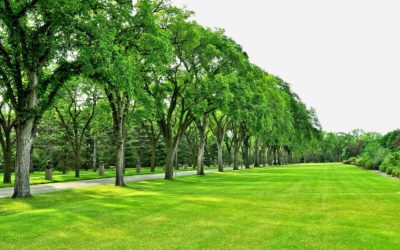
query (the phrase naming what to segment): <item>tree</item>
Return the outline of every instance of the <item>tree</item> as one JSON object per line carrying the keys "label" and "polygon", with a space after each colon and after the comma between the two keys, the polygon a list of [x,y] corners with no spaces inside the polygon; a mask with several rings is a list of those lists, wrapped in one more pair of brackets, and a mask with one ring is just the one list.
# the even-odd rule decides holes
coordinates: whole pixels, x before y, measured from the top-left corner
{"label": "tree", "polygon": [[151,148],[151,167],[150,165],[151,172],[154,172],[156,167],[156,153],[160,138],[161,134],[161,133],[157,128],[157,124],[152,120],[146,120],[148,121],[143,121],[141,124],[145,131],[148,138],[150,142]]}
{"label": "tree", "polygon": [[90,27],[94,38],[86,53],[92,63],[91,75],[102,87],[109,102],[113,119],[114,135],[114,141],[116,149],[116,186],[124,186],[124,172],[126,125],[127,116],[129,112],[134,112],[141,100],[142,92],[144,84],[143,83],[152,73],[151,71],[159,68],[165,63],[163,54],[158,53],[164,50],[165,43],[162,37],[162,32],[156,22],[157,18],[155,14],[160,10],[161,4],[146,0],[142,0],[133,5],[129,0],[119,4],[111,3],[107,5],[106,9],[97,13],[96,22],[98,26],[107,27],[106,32],[99,34],[95,27]]}
{"label": "tree", "polygon": [[29,170],[31,159],[31,153],[37,121],[53,101],[60,87],[73,75],[77,74],[81,65],[78,59],[79,49],[75,46],[81,37],[75,26],[79,20],[84,20],[92,6],[92,1],[65,0],[55,1],[17,1],[5,0],[0,2],[0,68],[1,84],[6,90],[6,95],[15,111],[17,144],[16,155],[16,177],[13,198],[20,198],[30,197],[29,176]]}
{"label": "tree", "polygon": [[68,85],[64,86],[60,92],[60,100],[57,104],[55,110],[62,126],[64,128],[66,137],[74,154],[75,164],[75,177],[80,177],[81,161],[81,149],[82,143],[89,129],[95,113],[98,96],[98,90],[94,87],[86,86],[78,79]]}
{"label": "tree", "polygon": [[4,169],[3,183],[11,183],[11,174],[13,151],[13,147],[14,143],[12,139],[12,132],[15,125],[14,113],[9,104],[1,100],[0,105],[0,142],[3,155],[3,162],[4,166],[3,171]]}
{"label": "tree", "polygon": [[165,143],[167,152],[165,163],[165,179],[173,179],[173,164],[179,142],[187,129],[194,120],[194,118],[191,107],[194,103],[192,98],[195,98],[190,88],[193,88],[193,75],[188,74],[183,65],[185,63],[183,55],[190,55],[199,42],[199,34],[192,24],[186,21],[190,17],[190,13],[174,8],[166,8],[164,15],[162,18],[161,26],[168,30],[170,35],[169,38],[173,47],[171,51],[174,51],[174,61],[170,62],[169,67],[163,75],[159,69],[160,74],[147,79],[145,83],[145,89],[153,107],[157,107],[155,114],[162,135]]}
{"label": "tree", "polygon": [[[211,119],[210,121],[211,125],[210,127],[212,132],[216,139],[217,149],[217,161],[218,169],[219,173],[224,171],[223,162],[223,143],[225,139],[226,133],[228,127],[229,121],[229,119],[227,115],[217,111],[211,114]],[[228,151],[229,153],[230,155],[230,151]]]}

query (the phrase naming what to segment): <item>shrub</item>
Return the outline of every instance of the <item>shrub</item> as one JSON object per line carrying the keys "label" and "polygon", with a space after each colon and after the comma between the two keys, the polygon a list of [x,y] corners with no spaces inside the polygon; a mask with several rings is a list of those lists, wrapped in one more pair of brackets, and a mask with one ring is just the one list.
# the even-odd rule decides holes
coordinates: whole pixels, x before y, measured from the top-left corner
{"label": "shrub", "polygon": [[348,159],[343,161],[344,164],[353,165],[357,165],[358,162],[357,157],[351,157]]}
{"label": "shrub", "polygon": [[392,174],[394,177],[400,177],[400,167],[397,167],[393,169]]}
{"label": "shrub", "polygon": [[387,155],[387,150],[381,146],[379,142],[376,140],[374,140],[367,143],[366,144],[362,153],[359,159],[360,159],[360,166],[361,166],[367,169],[376,169],[380,166],[384,159]]}
{"label": "shrub", "polygon": [[387,155],[382,163],[379,168],[381,170],[379,171],[385,172],[388,174],[390,174],[396,176],[400,176],[400,151],[396,151]]}
{"label": "shrub", "polygon": [[391,166],[386,168],[386,172],[388,175],[392,175],[394,169],[395,168]]}

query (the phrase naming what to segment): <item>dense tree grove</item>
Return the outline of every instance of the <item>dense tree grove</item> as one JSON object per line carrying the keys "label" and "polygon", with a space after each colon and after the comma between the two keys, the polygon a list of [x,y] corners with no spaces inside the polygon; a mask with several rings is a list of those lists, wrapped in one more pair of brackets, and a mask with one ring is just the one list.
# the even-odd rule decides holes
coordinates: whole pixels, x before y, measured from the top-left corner
{"label": "dense tree grove", "polygon": [[[225,35],[223,30],[205,28],[193,21],[192,12],[174,7],[164,1],[140,0],[135,3],[125,0],[86,1],[70,0],[53,1],[49,0],[0,0],[0,89],[1,93],[0,140],[3,154],[2,167],[5,183],[11,182],[11,171],[16,172],[14,198],[30,197],[29,173],[33,171],[41,170],[50,164],[55,168],[65,172],[72,168],[78,178],[82,169],[97,171],[101,165],[116,166],[116,185],[123,186],[125,168],[147,166],[154,171],[157,166],[163,166],[166,180],[174,178],[174,169],[191,166],[197,169],[199,175],[204,175],[204,166],[217,165],[220,172],[224,172],[224,166],[243,167],[318,161],[342,161],[344,149],[347,156],[359,155],[359,142],[347,134],[322,134],[316,113],[304,104],[285,81],[252,64],[240,45]],[[350,141],[355,144],[346,148]],[[371,141],[378,135],[371,135]]]}

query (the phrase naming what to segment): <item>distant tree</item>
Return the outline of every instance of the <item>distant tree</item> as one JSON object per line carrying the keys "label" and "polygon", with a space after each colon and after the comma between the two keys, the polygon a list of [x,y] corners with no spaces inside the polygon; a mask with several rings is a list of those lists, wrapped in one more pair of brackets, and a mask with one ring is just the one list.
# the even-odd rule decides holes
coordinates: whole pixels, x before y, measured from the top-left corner
{"label": "distant tree", "polygon": [[15,116],[11,106],[5,101],[1,101],[0,104],[0,142],[3,155],[3,168],[4,174],[3,179],[3,183],[11,183],[11,175],[13,164],[13,151],[14,141],[12,137],[12,133],[15,126]]}
{"label": "distant tree", "polygon": [[87,131],[88,133],[95,114],[96,107],[99,96],[98,90],[94,87],[83,84],[84,80],[77,79],[73,82],[71,82],[63,87],[60,92],[60,97],[55,108],[56,112],[61,124],[65,131],[65,135],[74,155],[75,165],[75,177],[80,177],[80,170],[82,165],[81,158],[81,150],[82,144],[87,136]]}

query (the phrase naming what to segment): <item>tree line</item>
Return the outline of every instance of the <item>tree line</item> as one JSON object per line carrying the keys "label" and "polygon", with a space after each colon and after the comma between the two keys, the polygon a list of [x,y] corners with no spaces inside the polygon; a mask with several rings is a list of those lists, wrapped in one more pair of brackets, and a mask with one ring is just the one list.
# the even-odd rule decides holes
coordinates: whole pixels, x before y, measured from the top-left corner
{"label": "tree line", "polygon": [[308,108],[291,89],[288,83],[251,63],[248,56],[239,44],[225,35],[223,30],[206,28],[193,21],[193,12],[176,7],[164,1],[140,0],[133,3],[129,0],[58,0],[27,0],[23,1],[3,0],[0,4],[0,86],[1,96],[0,139],[3,155],[4,183],[11,182],[11,172],[15,172],[14,198],[30,197],[29,173],[49,161],[61,169],[73,168],[78,178],[82,168],[97,168],[101,161],[116,168],[116,186],[123,186],[125,166],[149,164],[152,170],[163,164],[166,179],[172,179],[174,170],[179,164],[195,166],[199,175],[204,175],[204,165],[217,165],[221,173],[226,163],[238,171],[240,163],[247,168],[264,164],[283,164],[311,161],[316,142],[323,137],[315,110]]}

